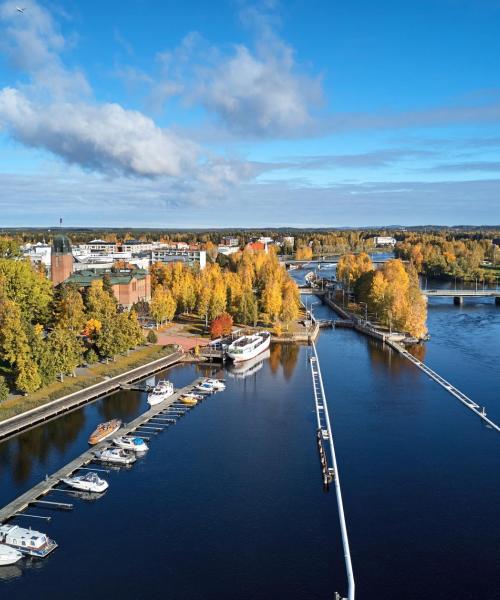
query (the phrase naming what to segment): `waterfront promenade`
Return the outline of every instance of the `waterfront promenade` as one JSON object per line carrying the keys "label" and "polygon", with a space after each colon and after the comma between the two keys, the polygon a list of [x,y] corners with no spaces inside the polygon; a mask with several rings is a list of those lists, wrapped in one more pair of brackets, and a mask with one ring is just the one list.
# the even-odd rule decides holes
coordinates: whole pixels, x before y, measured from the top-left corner
{"label": "waterfront promenade", "polygon": [[8,438],[24,430],[30,429],[44,422],[54,418],[66,412],[74,410],[82,405],[100,398],[119,389],[122,384],[129,384],[162,370],[180,361],[183,356],[183,352],[178,350],[166,356],[103,381],[40,406],[0,422],[0,441]]}

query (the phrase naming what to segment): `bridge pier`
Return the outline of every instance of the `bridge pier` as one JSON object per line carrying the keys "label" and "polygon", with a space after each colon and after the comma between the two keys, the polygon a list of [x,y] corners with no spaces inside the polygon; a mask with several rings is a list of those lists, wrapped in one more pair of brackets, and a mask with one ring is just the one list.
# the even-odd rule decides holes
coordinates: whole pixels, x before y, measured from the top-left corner
{"label": "bridge pier", "polygon": [[454,296],[453,303],[454,301],[454,305],[459,306],[461,306],[463,303],[463,297],[461,296]]}
{"label": "bridge pier", "polygon": [[500,306],[500,296],[496,296],[495,299],[495,304],[496,306]]}

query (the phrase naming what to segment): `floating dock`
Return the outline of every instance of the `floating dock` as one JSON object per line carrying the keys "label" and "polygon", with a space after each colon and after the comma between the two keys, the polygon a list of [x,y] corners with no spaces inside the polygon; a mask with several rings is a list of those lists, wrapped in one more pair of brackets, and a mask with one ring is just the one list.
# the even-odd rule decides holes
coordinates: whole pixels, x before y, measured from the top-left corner
{"label": "floating dock", "polygon": [[[148,410],[129,423],[125,425],[112,436],[93,446],[59,470],[36,485],[0,510],[0,523],[3,523],[16,516],[37,517],[36,515],[19,514],[30,506],[35,507],[54,508],[62,510],[70,510],[70,504],[58,502],[49,502],[43,498],[54,489],[60,483],[63,478],[71,477],[77,470],[86,468],[91,463],[96,461],[95,452],[114,445],[111,440],[115,437],[132,434],[142,437],[138,430],[148,427],[149,433],[156,434],[173,424],[192,407],[185,406],[185,410],[175,409],[175,418],[168,418],[172,415],[171,406],[177,402],[182,394],[187,393],[204,378],[198,378],[189,385],[176,391],[174,395]],[[157,424],[153,427],[146,425],[152,420],[165,415],[166,424]]]}

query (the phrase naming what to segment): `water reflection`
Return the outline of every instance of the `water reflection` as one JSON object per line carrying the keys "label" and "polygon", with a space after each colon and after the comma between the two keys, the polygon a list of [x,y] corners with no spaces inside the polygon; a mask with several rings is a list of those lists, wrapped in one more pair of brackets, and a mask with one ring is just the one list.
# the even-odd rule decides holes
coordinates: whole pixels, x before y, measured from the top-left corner
{"label": "water reflection", "polygon": [[116,418],[126,421],[137,415],[138,410],[142,403],[142,394],[129,390],[114,394],[108,398],[98,406],[99,413],[105,421]]}
{"label": "water reflection", "polygon": [[296,367],[300,351],[299,345],[294,344],[273,344],[270,351],[269,364],[271,372],[275,375],[277,374],[280,366],[282,367],[283,374],[286,380],[290,379]]}
{"label": "water reflection", "polygon": [[20,566],[14,565],[7,566],[0,566],[0,581],[6,581],[18,578],[22,576],[23,572]]}
{"label": "water reflection", "polygon": [[51,453],[55,449],[62,455],[77,438],[85,423],[85,411],[79,410],[65,415],[53,421],[24,433],[13,439],[7,441],[0,445],[0,457],[3,470],[9,465],[14,481],[18,484],[22,483],[28,479],[35,463],[46,464]]}
{"label": "water reflection", "polygon": [[244,361],[240,363],[233,363],[228,366],[227,369],[229,376],[240,379],[249,377],[259,372],[262,368],[265,360],[270,359],[270,350],[268,349],[252,359]]}

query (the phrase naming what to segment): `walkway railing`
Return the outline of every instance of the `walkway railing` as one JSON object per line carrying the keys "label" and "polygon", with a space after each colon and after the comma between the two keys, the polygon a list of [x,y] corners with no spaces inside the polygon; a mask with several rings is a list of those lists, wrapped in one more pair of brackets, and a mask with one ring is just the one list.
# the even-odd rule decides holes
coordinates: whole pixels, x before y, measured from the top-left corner
{"label": "walkway railing", "polygon": [[326,395],[324,388],[319,360],[315,344],[312,341],[312,354],[310,361],[317,421],[318,429],[327,445],[330,452],[331,464],[333,468],[333,474],[342,539],[348,586],[348,595],[347,600],[354,600],[355,596],[355,585],[351,557],[343,504],[341,490],[339,475],[329,414]]}

